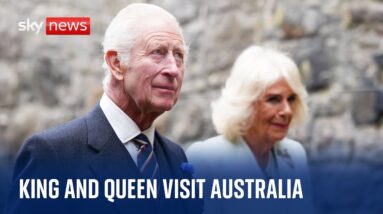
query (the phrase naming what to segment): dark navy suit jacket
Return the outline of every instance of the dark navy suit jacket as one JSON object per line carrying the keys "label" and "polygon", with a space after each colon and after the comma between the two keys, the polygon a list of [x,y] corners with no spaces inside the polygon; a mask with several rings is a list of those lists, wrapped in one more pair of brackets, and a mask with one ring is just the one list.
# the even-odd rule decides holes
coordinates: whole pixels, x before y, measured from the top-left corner
{"label": "dark navy suit jacket", "polygon": [[[97,179],[101,185],[106,178],[117,179],[142,178],[132,158],[111,127],[99,105],[97,105],[92,111],[82,117],[34,135],[26,140],[21,149],[15,165],[13,185],[6,207],[5,213],[109,213],[148,213],[152,214],[159,213],[202,213],[202,204],[200,200],[171,199],[121,199],[111,203],[104,198],[103,187],[99,191],[99,197],[95,199],[62,199],[65,188],[60,185],[60,199],[19,199],[19,179],[36,178],[56,178],[60,180],[60,184],[68,179],[87,178]],[[160,135],[156,132],[155,137],[154,150],[159,164],[161,177],[164,178],[191,179],[190,173],[181,169],[181,164],[187,162],[185,154],[181,147]]]}

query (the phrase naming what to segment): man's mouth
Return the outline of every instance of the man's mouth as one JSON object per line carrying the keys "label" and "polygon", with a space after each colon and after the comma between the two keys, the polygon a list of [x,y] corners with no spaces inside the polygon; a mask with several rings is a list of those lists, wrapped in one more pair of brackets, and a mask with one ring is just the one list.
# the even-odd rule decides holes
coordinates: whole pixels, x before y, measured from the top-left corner
{"label": "man's mouth", "polygon": [[158,89],[165,92],[176,92],[176,87],[167,85],[156,85],[158,86],[153,86],[153,88]]}

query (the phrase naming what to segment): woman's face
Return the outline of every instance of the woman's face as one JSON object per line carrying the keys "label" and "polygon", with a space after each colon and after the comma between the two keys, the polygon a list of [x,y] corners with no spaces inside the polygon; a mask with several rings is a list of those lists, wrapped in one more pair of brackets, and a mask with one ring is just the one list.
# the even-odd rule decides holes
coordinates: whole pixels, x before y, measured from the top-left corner
{"label": "woman's face", "polygon": [[264,142],[270,142],[274,143],[282,139],[286,136],[291,121],[296,108],[297,96],[292,90],[284,78],[281,78],[273,84],[268,87],[263,94],[260,95],[260,96],[254,104],[255,110],[256,108],[254,120],[252,127],[249,131],[253,132],[252,134],[255,138]]}

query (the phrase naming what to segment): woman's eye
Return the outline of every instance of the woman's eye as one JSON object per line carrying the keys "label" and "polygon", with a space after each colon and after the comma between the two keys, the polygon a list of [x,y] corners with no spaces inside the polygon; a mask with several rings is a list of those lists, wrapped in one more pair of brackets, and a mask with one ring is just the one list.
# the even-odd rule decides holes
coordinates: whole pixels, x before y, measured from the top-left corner
{"label": "woman's eye", "polygon": [[296,99],[297,96],[296,95],[292,95],[288,97],[288,102],[293,103]]}
{"label": "woman's eye", "polygon": [[278,96],[272,96],[268,98],[267,101],[271,103],[276,103],[280,101],[282,99]]}

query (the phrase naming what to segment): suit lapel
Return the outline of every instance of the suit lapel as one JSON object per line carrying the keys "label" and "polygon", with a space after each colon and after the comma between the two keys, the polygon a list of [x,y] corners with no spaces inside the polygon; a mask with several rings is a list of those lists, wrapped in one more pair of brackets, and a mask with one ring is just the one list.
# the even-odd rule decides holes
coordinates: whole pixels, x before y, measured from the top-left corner
{"label": "suit lapel", "polygon": [[154,151],[160,168],[160,172],[161,178],[162,178],[166,179],[174,177],[172,175],[172,171],[170,167],[168,159],[165,154],[166,154],[162,145],[163,143],[156,137],[155,136]]}
{"label": "suit lapel", "polygon": [[[156,155],[161,156],[157,159],[163,163],[165,163],[166,167],[162,167],[161,172],[166,174],[162,178],[179,179],[191,179],[192,175],[186,172],[182,171],[181,166],[182,163],[187,162],[187,159],[183,151],[171,142],[156,132],[157,145],[158,150]],[[160,213],[195,213],[199,214],[202,213],[203,202],[199,199],[185,199],[181,200],[173,199],[166,199],[164,200],[159,200]]]}
{"label": "suit lapel", "polygon": [[[95,109],[87,116],[88,138],[88,146],[92,148],[95,152],[93,156],[89,161],[89,167],[99,180],[100,184],[103,184],[106,179],[133,179],[142,178],[134,162],[129,153],[120,141],[110,125],[98,104]],[[115,206],[120,213],[125,213],[129,211],[136,211],[140,210],[144,213],[155,213],[154,202],[153,200],[148,200],[116,199],[112,206]]]}
{"label": "suit lapel", "polygon": [[98,104],[95,109],[89,114],[87,118],[88,136],[88,145],[96,152],[92,159],[90,159],[90,166],[97,176],[101,178],[110,177],[112,176],[128,178],[135,178],[139,177],[139,173],[137,168],[129,153],[124,146],[117,137],[105,116]]}
{"label": "suit lapel", "polygon": [[277,143],[275,147],[275,152],[278,169],[280,176],[284,177],[287,176],[289,177],[290,176],[294,174],[295,166],[291,155],[288,149],[283,146],[282,141],[281,141]]}
{"label": "suit lapel", "polygon": [[[134,162],[129,153],[118,138],[98,104],[86,117],[87,124],[88,138],[87,144],[95,151],[95,155],[90,159],[90,166],[98,176],[105,174],[108,178],[111,175],[122,176],[126,178],[137,178],[141,177],[139,172]],[[156,132],[155,135],[155,143],[154,148],[160,167],[161,175],[167,178],[184,178],[185,176],[180,167],[181,163],[186,161],[182,157],[177,150],[173,149],[169,141]]]}
{"label": "suit lapel", "polygon": [[128,152],[124,146],[119,140],[116,135],[116,137],[111,137],[105,145],[94,158],[90,163],[90,167],[100,179],[108,178],[140,178],[140,174],[133,160]]}
{"label": "suit lapel", "polygon": [[[157,158],[160,168],[161,178],[169,180],[170,179],[181,179],[186,177],[181,170],[180,166],[183,161],[182,161],[174,148],[173,150],[169,141],[156,132],[155,135],[155,143],[154,147]],[[185,209],[187,209],[187,205],[186,200],[166,199],[161,199],[157,201],[160,213],[186,213]],[[161,184],[161,194],[163,194],[162,183]]]}
{"label": "suit lapel", "polygon": [[156,151],[157,159],[160,165],[161,176],[164,178],[185,178],[185,176],[180,167],[181,164],[187,160],[182,160],[176,150],[171,148],[170,142],[166,139],[156,132],[155,135],[156,143],[155,147]]}

